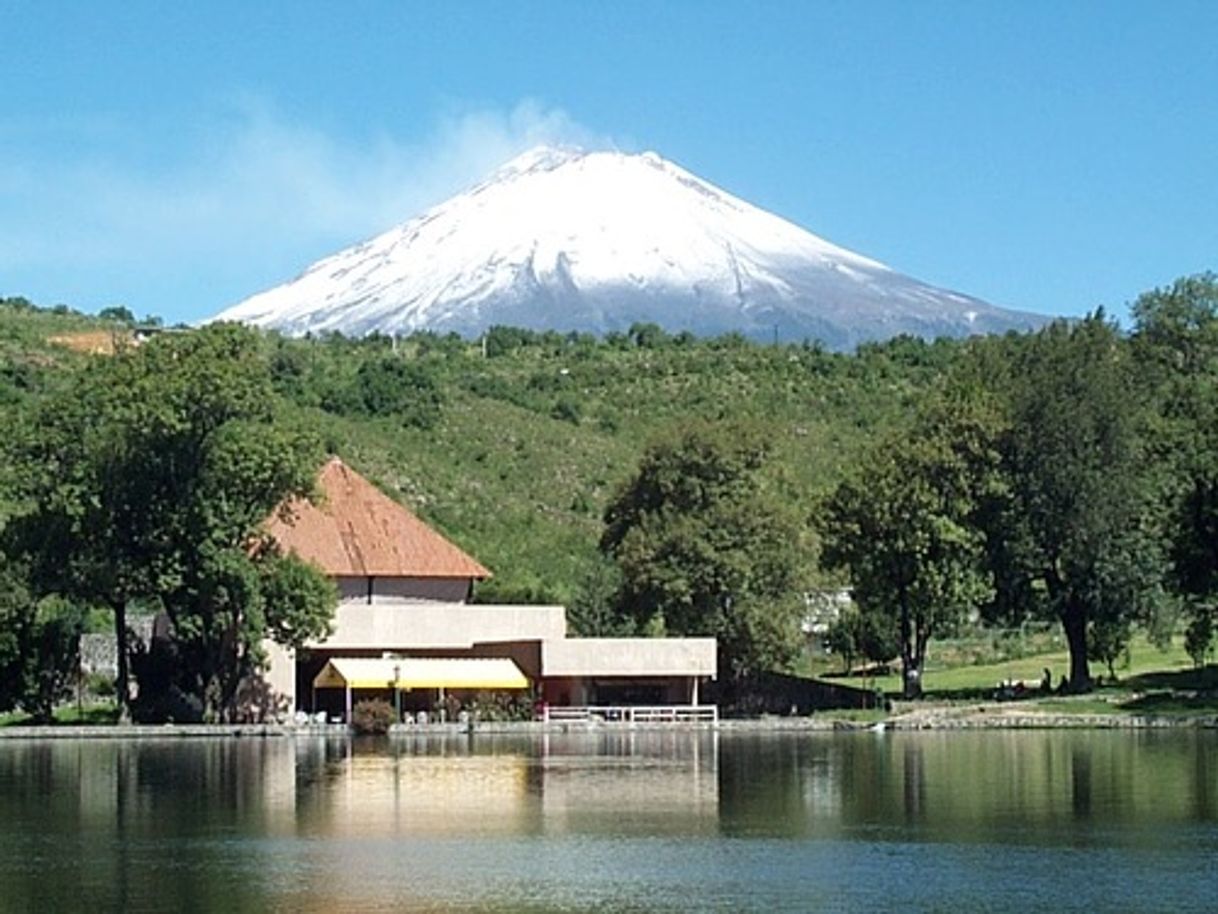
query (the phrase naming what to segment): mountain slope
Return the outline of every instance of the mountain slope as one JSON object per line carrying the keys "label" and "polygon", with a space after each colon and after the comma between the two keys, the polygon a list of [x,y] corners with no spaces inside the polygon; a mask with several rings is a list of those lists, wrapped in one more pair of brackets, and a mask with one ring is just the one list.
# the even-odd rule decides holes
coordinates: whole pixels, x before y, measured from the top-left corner
{"label": "mountain slope", "polygon": [[725,192],[652,153],[632,155],[539,147],[513,160],[482,183],[387,232],[316,263],[295,280],[248,299],[218,316],[297,334],[333,330],[356,336],[374,331],[398,335],[421,329],[476,335],[494,323],[564,331],[620,331],[639,321],[706,335],[735,331],[758,338],[818,339],[835,349],[905,333],[928,337],[1033,328],[1045,321],[1041,316],[1003,310],[969,296],[933,287],[829,242]]}
{"label": "mountain slope", "polygon": [[[847,468],[856,464],[868,442],[902,426],[920,398],[966,349],[962,344],[900,341],[849,356],[795,345],[778,347],[718,340],[630,345],[588,340],[551,342],[526,335],[487,357],[473,343],[424,337],[398,342],[396,355],[432,380],[442,402],[437,420],[423,427],[400,414],[374,415],[353,395],[364,367],[381,368],[394,353],[387,340],[339,341],[266,338],[264,357],[270,361],[274,390],[270,395],[287,429],[309,432],[495,573],[477,592],[509,602],[562,602],[571,600],[581,579],[596,566],[604,507],[619,485],[635,471],[645,446],[688,421],[745,423],[772,444],[773,485],[807,517]],[[36,428],[37,398],[70,382],[90,359],[46,340],[104,328],[107,324],[77,315],[8,309],[0,298],[0,425],[14,437]],[[0,461],[0,525],[16,505],[10,461]]]}

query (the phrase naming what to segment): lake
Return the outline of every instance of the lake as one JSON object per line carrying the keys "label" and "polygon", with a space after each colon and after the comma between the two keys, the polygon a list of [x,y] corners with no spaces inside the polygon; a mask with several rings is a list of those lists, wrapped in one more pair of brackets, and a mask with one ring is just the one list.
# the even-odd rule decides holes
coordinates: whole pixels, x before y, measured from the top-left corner
{"label": "lake", "polygon": [[1176,731],[1093,731],[751,734],[671,732],[610,732],[546,736],[356,740],[315,738],[124,741],[0,741],[0,909],[19,911],[421,911],[425,912],[914,911],[1214,911],[1218,897],[1218,732]]}

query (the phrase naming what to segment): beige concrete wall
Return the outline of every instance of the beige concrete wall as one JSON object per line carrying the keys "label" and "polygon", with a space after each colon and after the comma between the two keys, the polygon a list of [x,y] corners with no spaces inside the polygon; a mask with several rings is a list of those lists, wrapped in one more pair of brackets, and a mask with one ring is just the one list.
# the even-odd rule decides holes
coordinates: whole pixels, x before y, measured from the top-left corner
{"label": "beige concrete wall", "polygon": [[336,610],[333,636],[323,642],[312,642],[307,646],[329,650],[345,649],[402,650],[414,648],[468,648],[479,642],[494,642],[563,639],[566,633],[565,609],[560,606],[476,605],[458,603],[412,602],[370,605],[356,601],[344,601]]}
{"label": "beige concrete wall", "polygon": [[542,645],[542,672],[545,677],[655,677],[686,676],[715,677],[717,673],[715,638],[572,638],[560,640],[547,640]]}
{"label": "beige concrete wall", "polygon": [[267,667],[262,677],[264,683],[289,711],[294,711],[296,707],[296,669],[294,652],[269,639],[263,641],[262,645],[267,657]]}

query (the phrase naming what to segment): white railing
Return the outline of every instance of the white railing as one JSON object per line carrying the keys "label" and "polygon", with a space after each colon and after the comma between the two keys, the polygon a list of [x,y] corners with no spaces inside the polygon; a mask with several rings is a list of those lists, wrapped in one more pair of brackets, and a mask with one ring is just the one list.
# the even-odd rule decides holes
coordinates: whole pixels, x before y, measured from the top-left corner
{"label": "white railing", "polygon": [[544,708],[542,719],[548,722],[590,722],[641,724],[672,723],[718,723],[718,705],[670,705],[665,706],[556,706]]}

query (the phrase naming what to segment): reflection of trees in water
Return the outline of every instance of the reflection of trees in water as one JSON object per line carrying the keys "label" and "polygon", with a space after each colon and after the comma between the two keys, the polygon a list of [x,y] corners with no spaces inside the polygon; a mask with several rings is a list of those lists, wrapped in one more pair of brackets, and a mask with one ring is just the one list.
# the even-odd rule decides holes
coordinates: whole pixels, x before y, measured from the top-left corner
{"label": "reflection of trees in water", "polygon": [[1218,788],[1218,767],[1212,762],[1212,753],[1218,751],[1218,747],[1206,746],[1199,739],[1193,749],[1192,756],[1194,760],[1194,818],[1201,822],[1211,822],[1218,819],[1215,808],[1214,795]]}
{"label": "reflection of trees in water", "polygon": [[0,740],[0,843],[6,849],[4,874],[0,882],[0,910],[76,910],[84,904],[103,910],[251,910],[266,907],[269,902],[258,880],[217,878],[217,873],[232,869],[231,849],[219,841],[198,840],[199,836],[265,833],[271,829],[270,810],[258,785],[287,742],[275,747],[261,741],[194,741],[49,740],[15,745]]}
{"label": "reflection of trees in water", "polygon": [[1071,764],[1070,768],[1072,809],[1076,818],[1090,819],[1092,812],[1092,772],[1090,747],[1076,745],[1071,752]]}
{"label": "reflection of trees in water", "polygon": [[923,818],[926,796],[925,774],[922,762],[922,744],[917,741],[906,741],[902,750],[903,768],[903,797],[906,822],[918,822]]}
{"label": "reflection of trees in water", "polygon": [[730,734],[721,739],[719,755],[719,826],[722,833],[733,836],[754,834],[797,835],[806,833],[820,822],[839,818],[842,798],[860,793],[870,795],[865,783],[869,780],[866,764],[855,765],[853,741],[827,738],[814,734],[803,736],[785,736],[769,734]]}
{"label": "reflection of trees in water", "polygon": [[320,739],[0,742],[0,910],[77,909],[85,897],[99,909],[265,909],[298,892],[333,898],[335,886],[356,891],[348,855],[372,843],[387,855],[375,864],[392,873],[405,846],[439,849],[489,836],[488,848],[514,843],[510,839],[681,837],[800,837],[1052,843],[1073,830],[1072,819],[1104,827],[1118,824],[1132,843],[1168,824],[1218,823],[1218,733],[1024,732],[875,734],[704,734],[607,731],[583,736],[360,742]]}
{"label": "reflection of trees in water", "polygon": [[968,732],[809,734],[794,736],[725,736],[721,748],[720,789],[721,830],[726,834],[765,832],[776,835],[832,834],[861,829],[900,827],[916,822],[946,840],[1033,840],[1072,819],[1133,825],[1218,819],[1214,801],[1218,786],[1218,767],[1209,758],[1218,748],[1216,734],[1177,732],[984,731]]}

